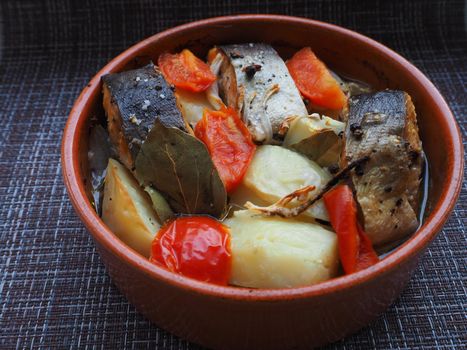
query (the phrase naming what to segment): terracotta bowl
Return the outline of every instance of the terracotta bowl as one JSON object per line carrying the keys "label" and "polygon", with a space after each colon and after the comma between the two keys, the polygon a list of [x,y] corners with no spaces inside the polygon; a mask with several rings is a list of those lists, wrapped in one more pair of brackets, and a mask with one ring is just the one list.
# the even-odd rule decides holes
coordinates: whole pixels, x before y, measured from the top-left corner
{"label": "terracotta bowl", "polygon": [[[64,133],[62,147],[62,164],[65,183],[72,203],[81,219],[93,237],[99,252],[116,286],[138,310],[157,325],[183,338],[213,348],[236,349],[266,349],[307,348],[335,341],[362,328],[381,314],[399,295],[417,266],[419,259],[448,218],[458,197],[463,176],[463,150],[460,133],[453,115],[445,101],[433,84],[414,66],[392,50],[364,36],[331,24],[300,18],[270,15],[245,15],[214,18],[191,23],[167,30],[140,42],[122,53],[101,69],[84,89],[72,109]],[[162,51],[177,51],[187,47],[203,58],[215,43],[266,42],[272,44],[285,59],[302,46],[309,46],[334,70],[344,75],[366,81],[378,89],[393,88],[407,91],[415,102],[423,145],[429,161],[431,173],[428,206],[429,215],[421,228],[403,244],[373,267],[351,275],[339,277],[320,284],[293,289],[263,290],[216,286],[173,274],[151,263],[117,239],[96,214],[88,198],[84,179],[87,169],[88,121],[93,114],[102,113],[101,75],[143,65],[150,59],[156,60]]]}

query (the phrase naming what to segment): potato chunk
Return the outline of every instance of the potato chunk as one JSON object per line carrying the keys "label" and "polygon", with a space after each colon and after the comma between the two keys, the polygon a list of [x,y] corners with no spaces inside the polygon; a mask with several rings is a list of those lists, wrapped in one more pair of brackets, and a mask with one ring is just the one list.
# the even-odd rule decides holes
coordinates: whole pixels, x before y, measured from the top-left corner
{"label": "potato chunk", "polygon": [[285,288],[309,285],[325,281],[335,276],[338,268],[338,251],[336,234],[323,228],[319,225],[275,217],[263,217],[253,212],[245,210],[235,212],[232,218],[227,219],[225,223],[231,231],[232,269],[230,283],[239,286],[258,288]]}
{"label": "potato chunk", "polygon": [[155,213],[151,205],[151,201],[128,170],[122,165],[114,159],[109,159],[105,181],[102,218],[105,223],[115,234],[119,238],[129,246],[146,257],[149,257],[153,238],[158,231],[160,226]]}
{"label": "potato chunk", "polygon": [[183,89],[178,89],[175,94],[177,100],[177,104],[186,122],[187,122],[194,128],[199,120],[202,118],[205,109],[214,109],[208,100],[207,95],[203,92],[197,93],[181,90]]}
{"label": "potato chunk", "polygon": [[[330,178],[330,174],[318,165],[301,154],[279,146],[266,145],[258,147],[244,178],[240,188],[241,195],[232,194],[235,204],[243,205],[248,200],[258,205],[270,205],[294,191],[309,185],[313,185],[317,188],[309,194],[312,195],[328,182]],[[328,220],[327,212],[321,201],[319,201],[305,212],[308,216],[324,220]],[[262,203],[255,202],[255,198],[261,199]],[[248,197],[248,191],[251,192],[251,198]],[[238,202],[241,199],[243,203]]]}

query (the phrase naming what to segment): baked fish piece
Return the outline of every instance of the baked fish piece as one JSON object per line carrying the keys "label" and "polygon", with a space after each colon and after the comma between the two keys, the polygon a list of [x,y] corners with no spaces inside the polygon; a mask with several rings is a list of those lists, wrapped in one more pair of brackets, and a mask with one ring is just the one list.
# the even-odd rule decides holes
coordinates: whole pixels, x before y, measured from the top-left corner
{"label": "baked fish piece", "polygon": [[271,143],[274,134],[278,132],[282,123],[287,117],[307,115],[307,111],[299,92],[283,60],[271,46],[263,43],[251,43],[247,44],[240,44],[220,46],[213,49],[208,56],[217,59],[220,54],[223,60],[218,73],[218,86],[220,96],[227,105],[233,107],[241,114],[253,137],[254,141],[264,143]]}
{"label": "baked fish piece", "polygon": [[400,239],[418,228],[417,211],[423,158],[421,141],[419,137],[415,109],[410,96],[406,92],[394,90],[386,90],[381,92],[357,95],[349,98],[349,117],[345,132],[345,146],[343,162],[347,163],[368,156],[370,160],[354,170],[351,177],[355,188],[357,199],[362,210],[365,230],[375,247]]}
{"label": "baked fish piece", "polygon": [[102,77],[103,85],[103,104],[107,118],[109,134],[112,142],[117,149],[120,159],[127,168],[134,170],[134,161],[148,133],[152,128],[156,119],[160,119],[165,126],[176,127],[186,131],[185,122],[177,106],[173,91],[162,75],[152,63],[144,67],[119,73],[108,74]]}

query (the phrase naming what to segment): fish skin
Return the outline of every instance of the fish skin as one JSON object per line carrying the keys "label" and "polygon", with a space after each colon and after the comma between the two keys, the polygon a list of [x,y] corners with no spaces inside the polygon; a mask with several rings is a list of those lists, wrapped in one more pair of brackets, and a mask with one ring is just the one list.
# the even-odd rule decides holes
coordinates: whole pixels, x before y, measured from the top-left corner
{"label": "fish skin", "polygon": [[[240,112],[253,137],[256,142],[271,143],[272,135],[277,133],[283,121],[289,116],[307,116],[307,110],[299,92],[283,60],[271,46],[263,43],[250,43],[218,46],[218,51],[224,54],[224,63],[221,69],[219,80],[220,95],[224,97],[225,103]],[[244,67],[258,65],[260,69],[255,72],[253,76],[247,74]]]}
{"label": "fish skin", "polygon": [[379,246],[398,240],[415,231],[418,226],[417,214],[418,210],[418,195],[422,165],[423,154],[421,142],[418,133],[418,129],[414,105],[409,95],[403,91],[391,90],[386,90],[381,92],[357,95],[349,98],[349,117],[345,132],[345,145],[343,161],[344,165],[369,155],[369,161],[362,167],[353,171],[351,177],[355,189],[358,202],[362,210],[365,231],[375,246]]}
{"label": "fish skin", "polygon": [[122,162],[131,170],[134,166],[134,162],[142,144],[146,138],[148,133],[152,128],[156,119],[160,119],[165,126],[176,127],[186,131],[185,122],[177,106],[175,97],[171,88],[157,68],[152,63],[144,67],[138,69],[104,75],[102,79],[103,83],[104,105],[108,122],[108,128],[112,142],[116,145]]}

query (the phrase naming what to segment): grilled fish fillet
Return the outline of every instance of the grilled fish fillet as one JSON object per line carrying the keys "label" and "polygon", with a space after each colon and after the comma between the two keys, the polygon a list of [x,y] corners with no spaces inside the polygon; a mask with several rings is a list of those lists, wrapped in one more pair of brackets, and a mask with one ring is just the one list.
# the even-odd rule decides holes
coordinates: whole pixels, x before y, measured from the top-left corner
{"label": "grilled fish fillet", "polygon": [[177,106],[173,91],[158,70],[152,63],[145,67],[120,73],[108,74],[102,77],[103,85],[103,104],[107,117],[109,135],[119,154],[120,159],[124,165],[133,170],[134,166],[134,161],[142,143],[151,129],[156,119],[160,119],[165,126],[176,127],[185,130],[185,122]]}
{"label": "grilled fish fillet", "polygon": [[386,90],[381,92],[357,95],[349,99],[349,117],[345,132],[346,142],[343,159],[344,163],[369,156],[369,161],[363,166],[354,170],[351,177],[356,191],[357,199],[362,210],[365,230],[375,246],[379,246],[401,238],[417,229],[418,195],[422,165],[422,146],[419,137],[415,109],[410,97],[406,92]]}
{"label": "grilled fish fillet", "polygon": [[283,61],[271,46],[261,43],[251,43],[249,44],[241,44],[221,46],[210,52],[209,57],[216,57],[221,54],[223,59],[218,76],[219,94],[226,104],[236,109],[241,114],[253,137],[256,142],[270,143],[274,134],[278,132],[281,124],[287,117],[296,116],[307,116],[307,111],[299,92]]}

